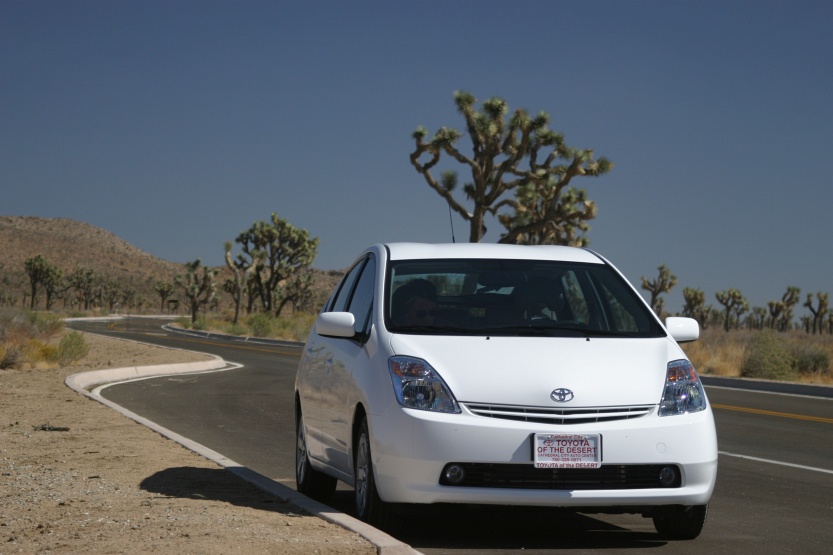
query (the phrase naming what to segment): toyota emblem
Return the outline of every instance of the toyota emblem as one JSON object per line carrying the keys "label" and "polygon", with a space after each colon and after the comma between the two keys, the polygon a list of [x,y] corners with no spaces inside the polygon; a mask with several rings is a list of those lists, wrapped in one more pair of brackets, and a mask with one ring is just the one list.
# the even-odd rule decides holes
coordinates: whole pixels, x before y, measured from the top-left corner
{"label": "toyota emblem", "polygon": [[550,396],[553,401],[558,402],[568,402],[574,399],[574,394],[572,390],[565,388],[557,388],[551,392]]}

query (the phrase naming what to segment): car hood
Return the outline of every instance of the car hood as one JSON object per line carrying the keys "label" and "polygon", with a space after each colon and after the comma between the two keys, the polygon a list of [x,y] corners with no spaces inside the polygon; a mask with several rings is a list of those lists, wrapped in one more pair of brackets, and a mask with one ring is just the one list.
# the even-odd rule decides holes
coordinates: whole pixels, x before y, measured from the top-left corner
{"label": "car hood", "polygon": [[[560,338],[425,336],[395,334],[390,339],[394,354],[412,356],[424,359],[440,374],[459,402],[567,408],[658,404],[662,395],[668,361],[685,357],[680,348],[669,338]],[[567,402],[555,403],[550,396],[553,391],[562,388],[569,389],[574,397]]]}

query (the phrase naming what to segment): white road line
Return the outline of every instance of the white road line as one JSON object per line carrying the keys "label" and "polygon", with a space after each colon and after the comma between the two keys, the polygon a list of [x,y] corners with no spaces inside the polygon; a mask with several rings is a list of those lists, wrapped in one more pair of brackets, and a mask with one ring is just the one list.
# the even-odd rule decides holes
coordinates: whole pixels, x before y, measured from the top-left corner
{"label": "white road line", "polygon": [[795,468],[812,471],[830,474],[833,474],[833,470],[831,470],[785,462],[772,460],[750,456],[726,452],[724,451],[718,451],[718,454],[732,457],[750,460]]}

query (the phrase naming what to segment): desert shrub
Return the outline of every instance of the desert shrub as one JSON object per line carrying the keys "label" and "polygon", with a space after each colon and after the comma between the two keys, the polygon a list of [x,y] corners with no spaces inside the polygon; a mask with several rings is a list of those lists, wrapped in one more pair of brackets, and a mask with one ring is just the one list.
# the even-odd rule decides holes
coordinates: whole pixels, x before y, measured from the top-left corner
{"label": "desert shrub", "polygon": [[304,313],[295,313],[288,317],[282,317],[276,321],[277,327],[277,335],[282,338],[290,340],[305,340],[314,323],[316,316]]}
{"label": "desert shrub", "polygon": [[184,328],[185,329],[191,329],[192,325],[190,317],[186,317],[182,316],[184,317],[179,317],[175,319],[174,323],[180,327]]}
{"label": "desert shrub", "polygon": [[31,360],[37,362],[47,361],[52,354],[46,343],[47,339],[62,329],[63,323],[59,318],[49,315],[43,315],[30,311],[17,308],[2,308],[0,312],[0,345],[2,349],[0,359],[0,368],[16,368]]}
{"label": "desert shrub", "polygon": [[58,346],[57,353],[58,362],[62,365],[66,365],[82,359],[87,355],[89,348],[82,334],[75,331],[71,331],[62,338]]}
{"label": "desert shrub", "polygon": [[17,366],[20,359],[20,350],[15,344],[4,344],[0,344],[0,369],[5,369]]}
{"label": "desert shrub", "polygon": [[221,327],[225,334],[226,333],[232,335],[240,336],[244,336],[248,334],[248,330],[244,326],[239,323],[235,324],[229,323]]}
{"label": "desert shrub", "polygon": [[22,351],[26,362],[32,365],[37,366],[46,363],[50,363],[57,360],[58,347],[44,342],[38,339],[29,339],[26,343]]}
{"label": "desert shrub", "polygon": [[41,313],[31,312],[30,315],[31,322],[38,336],[42,338],[50,338],[61,332],[64,328],[63,320],[60,316],[50,313]]}
{"label": "desert shrub", "polygon": [[796,370],[803,374],[824,373],[830,368],[830,356],[826,351],[813,345],[805,344],[804,343],[791,345],[790,351],[793,361],[793,365]]}
{"label": "desert shrub", "polygon": [[775,380],[794,380],[798,378],[798,373],[793,362],[793,358],[784,342],[778,337],[777,333],[770,330],[763,330],[755,335],[747,345],[741,367],[741,375],[745,377]]}
{"label": "desert shrub", "polygon": [[253,336],[264,338],[272,336],[275,325],[275,320],[270,314],[262,313],[257,313],[248,317],[247,324]]}

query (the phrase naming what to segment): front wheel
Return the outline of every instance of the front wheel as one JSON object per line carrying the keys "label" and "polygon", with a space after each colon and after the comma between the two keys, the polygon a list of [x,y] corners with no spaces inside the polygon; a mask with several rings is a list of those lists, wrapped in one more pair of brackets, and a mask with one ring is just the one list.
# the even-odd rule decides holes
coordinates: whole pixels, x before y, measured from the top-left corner
{"label": "front wheel", "polygon": [[708,505],[697,506],[681,507],[660,512],[652,517],[656,530],[662,538],[672,540],[689,540],[694,539],[699,536],[702,531],[706,520]]}
{"label": "front wheel", "polygon": [[357,515],[360,519],[377,526],[385,524],[388,518],[390,506],[379,497],[376,487],[371,454],[371,446],[367,419],[363,418],[359,429],[359,433],[356,443],[356,457],[354,469],[355,502]]}
{"label": "front wheel", "polygon": [[302,416],[299,412],[296,418],[296,454],[295,461],[296,489],[301,493],[319,501],[325,501],[331,497],[337,487],[337,479],[316,470],[310,465]]}

